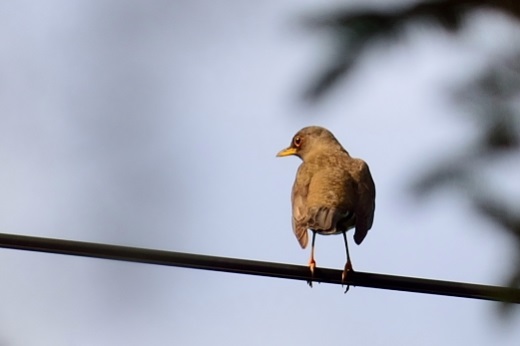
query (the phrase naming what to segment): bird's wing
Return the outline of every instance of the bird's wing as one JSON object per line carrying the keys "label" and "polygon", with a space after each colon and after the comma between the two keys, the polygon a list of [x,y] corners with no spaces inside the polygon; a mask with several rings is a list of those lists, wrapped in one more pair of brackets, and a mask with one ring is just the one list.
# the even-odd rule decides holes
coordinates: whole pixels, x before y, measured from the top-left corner
{"label": "bird's wing", "polygon": [[292,196],[292,224],[294,233],[296,237],[302,248],[306,247],[308,243],[308,228],[306,220],[306,199],[308,191],[308,185],[300,184],[297,179],[293,185]]}
{"label": "bird's wing", "polygon": [[310,181],[312,177],[306,166],[303,163],[298,169],[295,181],[293,186],[291,199],[292,203],[292,224],[294,233],[298,241],[302,248],[306,247],[308,243],[308,239],[307,208],[307,197],[308,197]]}
{"label": "bird's wing", "polygon": [[355,174],[357,182],[358,203],[355,211],[356,217],[356,228],[354,236],[355,242],[359,245],[364,239],[368,231],[372,226],[374,217],[375,205],[375,185],[368,166],[363,160],[356,159],[358,162]]}

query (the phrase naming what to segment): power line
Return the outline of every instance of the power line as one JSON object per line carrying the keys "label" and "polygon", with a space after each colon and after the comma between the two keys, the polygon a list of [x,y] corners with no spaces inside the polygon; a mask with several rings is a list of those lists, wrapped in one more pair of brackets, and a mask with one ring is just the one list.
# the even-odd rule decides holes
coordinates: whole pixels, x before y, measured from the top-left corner
{"label": "power line", "polygon": [[[286,264],[220,257],[167,251],[87,242],[0,233],[0,247],[12,249],[117,260],[198,269],[282,278],[306,281],[310,279],[309,267]],[[346,284],[354,286],[375,288],[469,298],[515,303],[520,304],[520,289],[418,278],[369,273],[356,271],[349,273]],[[341,271],[327,268],[316,268],[313,280],[317,282],[336,284],[341,284]]]}

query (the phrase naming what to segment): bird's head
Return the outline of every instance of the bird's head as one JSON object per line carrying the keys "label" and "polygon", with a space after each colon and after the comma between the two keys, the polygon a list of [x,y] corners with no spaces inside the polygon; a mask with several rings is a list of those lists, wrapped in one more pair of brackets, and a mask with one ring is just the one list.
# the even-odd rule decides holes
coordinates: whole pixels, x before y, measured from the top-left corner
{"label": "bird's head", "polygon": [[321,152],[326,153],[337,149],[344,150],[331,132],[323,127],[315,126],[310,126],[302,129],[295,134],[289,147],[281,151],[277,155],[277,157],[283,157],[293,155],[300,157],[303,160],[312,155]]}

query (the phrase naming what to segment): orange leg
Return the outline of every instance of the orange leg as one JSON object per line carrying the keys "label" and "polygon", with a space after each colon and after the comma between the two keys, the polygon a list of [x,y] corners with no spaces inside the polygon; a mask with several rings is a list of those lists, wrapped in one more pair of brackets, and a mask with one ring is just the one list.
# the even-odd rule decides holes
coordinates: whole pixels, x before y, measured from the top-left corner
{"label": "orange leg", "polygon": [[316,267],[316,263],[314,257],[315,242],[316,232],[314,231],[312,231],[312,237],[311,252],[311,256],[308,264],[311,274],[311,280],[307,281],[307,282],[311,288],[312,286],[312,279],[314,276],[314,272]]}
{"label": "orange leg", "polygon": [[[353,271],[352,263],[351,262],[348,248],[348,244],[346,234],[346,232],[343,232],[343,234],[345,245],[347,261],[345,265],[344,272],[343,270],[342,277],[342,283],[346,283],[346,279],[349,272]],[[347,287],[345,291],[345,293],[349,290],[350,286],[351,285],[347,285]]]}

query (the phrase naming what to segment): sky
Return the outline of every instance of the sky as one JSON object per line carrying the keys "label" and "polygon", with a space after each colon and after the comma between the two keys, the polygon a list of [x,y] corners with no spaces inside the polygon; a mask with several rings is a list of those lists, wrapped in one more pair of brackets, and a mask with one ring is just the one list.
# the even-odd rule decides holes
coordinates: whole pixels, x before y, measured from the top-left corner
{"label": "sky", "polygon": [[[467,119],[469,110],[453,103],[449,91],[463,86],[492,60],[508,54],[519,29],[508,19],[495,13],[478,12],[470,17],[458,37],[422,24],[408,27],[397,42],[371,46],[350,76],[317,103],[309,104],[302,99],[303,93],[331,57],[333,40],[324,32],[303,27],[303,18],[344,4],[338,0],[321,2],[286,0],[246,3],[235,1],[143,1],[28,0],[0,3],[0,232],[142,247],[190,253],[306,265],[310,251],[301,249],[291,230],[290,191],[299,162],[298,158],[275,158],[276,152],[288,146],[293,135],[303,126],[322,125],[331,130],[353,157],[361,157],[369,164],[377,189],[375,223],[362,245],[350,245],[354,268],[360,271],[495,285],[504,284],[514,259],[511,239],[473,212],[466,198],[445,188],[424,199],[414,198],[410,187],[439,162],[474,142],[479,135],[476,125]],[[498,315],[498,303],[355,287],[345,294],[340,286],[319,284],[310,289],[304,282],[252,276],[0,249],[0,346],[65,345],[387,345],[519,345],[520,337],[518,310],[507,320]],[[317,266],[342,269],[345,262],[342,236],[317,237],[316,256]],[[516,191],[515,173],[500,179],[503,192]],[[518,162],[509,162],[510,172],[519,172]]]}

